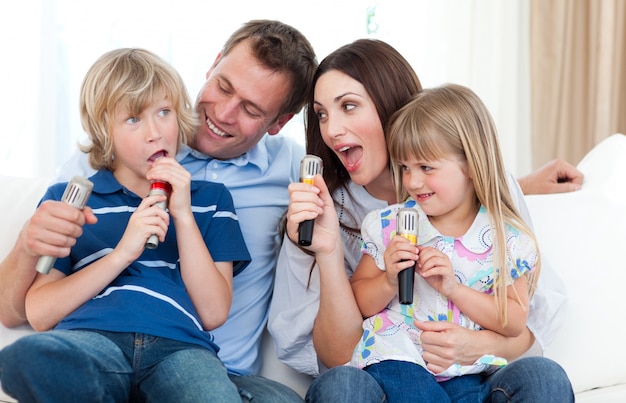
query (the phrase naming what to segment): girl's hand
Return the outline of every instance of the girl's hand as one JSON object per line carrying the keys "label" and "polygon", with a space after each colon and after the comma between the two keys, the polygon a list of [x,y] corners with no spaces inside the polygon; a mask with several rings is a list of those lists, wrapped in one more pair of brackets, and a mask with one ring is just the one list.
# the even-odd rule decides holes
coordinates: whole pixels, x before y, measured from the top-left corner
{"label": "girl's hand", "polygon": [[390,285],[397,287],[398,285],[398,275],[400,271],[411,267],[419,260],[418,247],[412,244],[409,240],[402,236],[396,235],[391,240],[384,253],[385,274]]}
{"label": "girl's hand", "polygon": [[423,247],[419,247],[419,260],[416,271],[428,282],[428,284],[446,297],[450,297],[459,285],[454,274],[450,259],[442,252],[432,247]]}
{"label": "girl's hand", "polygon": [[174,158],[168,157],[161,157],[156,160],[147,174],[147,179],[152,180],[159,180],[167,182],[171,185],[172,189],[168,203],[168,209],[173,218],[176,219],[185,215],[192,215],[191,208],[191,200],[190,190],[191,174],[178,163]]}
{"label": "girl's hand", "polygon": [[299,224],[306,220],[315,220],[313,235],[311,245],[305,248],[315,253],[331,253],[341,242],[339,230],[339,224],[333,200],[321,175],[315,176],[313,185],[299,182],[291,183],[288,188],[290,196],[290,201],[286,217],[287,219],[286,227],[288,236],[294,243],[298,244],[298,236]]}

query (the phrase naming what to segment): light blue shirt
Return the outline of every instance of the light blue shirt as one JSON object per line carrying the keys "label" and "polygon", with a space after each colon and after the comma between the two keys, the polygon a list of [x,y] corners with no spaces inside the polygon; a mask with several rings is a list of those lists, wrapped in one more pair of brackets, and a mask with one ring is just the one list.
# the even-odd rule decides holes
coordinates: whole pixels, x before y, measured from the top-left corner
{"label": "light blue shirt", "polygon": [[[268,317],[268,309],[273,287],[276,261],[280,245],[281,220],[289,203],[287,185],[299,180],[299,165],[305,149],[289,137],[265,135],[253,149],[239,157],[227,160],[214,159],[186,146],[182,147],[176,158],[192,175],[193,180],[207,180],[225,184],[231,194],[244,238],[252,259],[247,269],[233,279],[233,301],[229,316],[225,324],[212,332],[216,342],[220,347],[219,355],[230,372],[245,375],[258,373],[261,367],[260,342]],[[61,168],[59,181],[68,181],[74,175],[90,176],[95,171],[89,167],[86,154],[79,152]]]}

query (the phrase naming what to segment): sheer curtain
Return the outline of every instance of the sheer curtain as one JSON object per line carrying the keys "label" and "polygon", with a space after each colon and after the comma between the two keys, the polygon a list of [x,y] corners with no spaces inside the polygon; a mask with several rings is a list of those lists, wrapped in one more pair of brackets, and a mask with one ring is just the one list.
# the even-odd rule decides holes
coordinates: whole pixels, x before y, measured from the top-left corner
{"label": "sheer curtain", "polygon": [[[178,69],[186,83],[190,96],[194,99],[207,71],[227,37],[245,21],[255,18],[279,19],[296,27],[306,35],[314,46],[319,60],[338,47],[358,38],[371,37],[387,41],[408,58],[426,87],[453,81],[469,86],[487,103],[498,127],[507,167],[518,176],[530,170],[528,31],[528,4],[524,2],[502,2],[498,0],[389,0],[385,1],[365,0],[319,0],[313,3],[297,3],[285,0],[258,2],[251,0],[215,3],[204,0],[183,0],[174,3],[166,0],[111,0],[99,3],[70,0],[27,0],[13,3],[11,9],[0,16],[0,26],[4,55],[0,68],[0,85],[4,90],[0,112],[3,124],[0,140],[0,169],[2,174],[22,176],[53,176],[57,168],[75,152],[77,142],[84,139],[78,112],[78,97],[81,81],[88,68],[102,53],[117,47],[134,46],[147,48],[164,57]],[[296,116],[282,133],[303,140],[302,116]]]}
{"label": "sheer curtain", "polygon": [[532,49],[532,121],[534,165],[539,166],[556,156],[576,164],[595,145],[605,138],[616,132],[626,133],[626,28],[626,2],[619,0],[582,0],[578,1],[560,0],[549,1],[533,0],[531,9]]}

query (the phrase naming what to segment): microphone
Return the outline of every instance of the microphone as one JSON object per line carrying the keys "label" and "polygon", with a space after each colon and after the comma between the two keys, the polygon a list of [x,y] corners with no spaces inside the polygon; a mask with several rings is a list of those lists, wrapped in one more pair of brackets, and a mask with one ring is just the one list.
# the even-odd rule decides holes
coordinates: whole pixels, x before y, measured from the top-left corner
{"label": "microphone", "polygon": [[[314,155],[308,154],[303,157],[300,166],[300,182],[304,183],[313,184],[313,179],[316,174],[322,173],[323,165],[322,159]],[[299,224],[298,239],[298,244],[304,246],[311,246],[314,224],[314,220],[305,220]]]}
{"label": "microphone", "polygon": [[[84,208],[93,188],[93,183],[85,178],[78,176],[74,176],[68,184],[62,196],[61,201],[74,207],[82,210]],[[48,256],[41,256],[37,262],[36,269],[39,273],[48,274],[50,270],[56,261],[56,257]]]}
{"label": "microphone", "polygon": [[[398,235],[402,236],[410,241],[413,245],[417,245],[418,229],[417,224],[418,216],[417,211],[412,208],[402,208],[398,210],[396,223],[397,227],[396,231]],[[413,304],[413,295],[414,277],[415,263],[412,266],[402,270],[398,273],[399,289],[399,302],[402,304]]]}
{"label": "microphone", "polygon": [[[156,180],[151,182],[151,188],[148,196],[156,195],[160,194],[164,195],[168,198],[164,201],[156,203],[157,206],[164,210],[168,207],[168,200],[172,190],[171,186],[168,182]],[[145,247],[149,249],[157,249],[159,242],[158,235],[152,234],[146,242]]]}

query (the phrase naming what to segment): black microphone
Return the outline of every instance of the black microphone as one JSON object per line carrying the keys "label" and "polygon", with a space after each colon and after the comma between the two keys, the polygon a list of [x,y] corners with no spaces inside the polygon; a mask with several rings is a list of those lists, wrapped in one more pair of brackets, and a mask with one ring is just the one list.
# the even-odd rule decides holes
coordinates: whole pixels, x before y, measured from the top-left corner
{"label": "black microphone", "polygon": [[[84,208],[93,188],[93,183],[85,178],[75,175],[67,185],[62,197],[61,201],[72,206],[82,210]],[[36,267],[37,271],[43,274],[48,274],[50,270],[56,261],[56,257],[48,256],[41,256],[38,261]]]}
{"label": "black microphone", "polygon": [[[165,195],[167,197],[165,201],[159,202],[154,204],[164,210],[167,208],[168,204],[169,197],[171,193],[172,189],[171,185],[168,182],[156,180],[151,182],[151,188],[148,196],[151,196],[159,194]],[[145,247],[149,249],[157,249],[159,242],[158,235],[152,234],[146,242]]]}
{"label": "black microphone", "polygon": [[[413,245],[417,245],[418,229],[417,223],[418,219],[418,214],[416,210],[412,208],[400,208],[397,214],[397,226],[396,233],[401,236],[409,240]],[[413,304],[414,271],[415,269],[415,263],[412,266],[402,270],[398,273],[399,289],[399,302],[402,304]]]}
{"label": "black microphone", "polygon": [[[320,157],[308,154],[303,157],[300,166],[300,182],[304,183],[313,184],[313,179],[316,174],[322,173],[323,163]],[[314,220],[305,220],[299,224],[298,239],[299,245],[306,246],[311,246],[314,224]]]}

